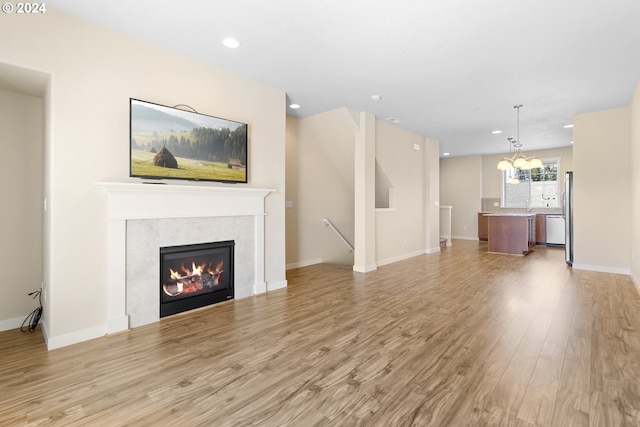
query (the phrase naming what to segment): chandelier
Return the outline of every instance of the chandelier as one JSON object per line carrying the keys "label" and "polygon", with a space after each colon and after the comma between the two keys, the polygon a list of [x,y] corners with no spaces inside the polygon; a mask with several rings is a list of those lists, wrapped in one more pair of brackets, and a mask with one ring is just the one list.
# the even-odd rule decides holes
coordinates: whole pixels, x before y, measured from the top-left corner
{"label": "chandelier", "polygon": [[[509,137],[508,140],[510,144],[510,155],[512,146],[514,151],[513,156],[504,158],[497,164],[497,169],[503,171],[507,171],[515,169],[518,170],[527,170],[540,168],[544,165],[541,160],[534,156],[530,157],[525,156],[522,150],[522,143],[520,142],[519,131],[519,115],[520,109],[523,105],[522,104],[513,106],[517,111],[517,138]],[[510,180],[515,181],[512,183],[519,183],[518,179],[514,177],[511,177],[506,180]]]}

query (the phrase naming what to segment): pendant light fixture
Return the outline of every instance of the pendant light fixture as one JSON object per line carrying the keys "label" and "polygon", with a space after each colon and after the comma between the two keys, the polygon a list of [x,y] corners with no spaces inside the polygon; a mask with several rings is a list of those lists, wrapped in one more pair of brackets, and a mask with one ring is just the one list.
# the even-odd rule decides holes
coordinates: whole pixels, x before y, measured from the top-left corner
{"label": "pendant light fixture", "polygon": [[[534,156],[530,157],[525,156],[522,150],[522,143],[520,142],[519,129],[519,119],[520,109],[523,105],[519,104],[514,106],[517,111],[517,136],[507,138],[510,144],[509,157],[505,157],[498,163],[497,168],[502,171],[506,171],[514,169],[521,170],[528,170],[542,167],[543,165],[541,160]],[[510,183],[519,183],[518,179],[514,177],[509,177]],[[512,145],[515,153],[511,156],[511,149]]]}

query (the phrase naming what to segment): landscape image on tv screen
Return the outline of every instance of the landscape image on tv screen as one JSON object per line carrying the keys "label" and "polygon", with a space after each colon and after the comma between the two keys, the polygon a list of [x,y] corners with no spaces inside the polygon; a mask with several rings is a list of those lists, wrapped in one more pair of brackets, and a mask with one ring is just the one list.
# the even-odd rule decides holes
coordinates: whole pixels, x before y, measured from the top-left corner
{"label": "landscape image on tv screen", "polygon": [[242,183],[247,183],[247,124],[139,100],[131,98],[130,103],[130,176],[144,178],[197,180]]}

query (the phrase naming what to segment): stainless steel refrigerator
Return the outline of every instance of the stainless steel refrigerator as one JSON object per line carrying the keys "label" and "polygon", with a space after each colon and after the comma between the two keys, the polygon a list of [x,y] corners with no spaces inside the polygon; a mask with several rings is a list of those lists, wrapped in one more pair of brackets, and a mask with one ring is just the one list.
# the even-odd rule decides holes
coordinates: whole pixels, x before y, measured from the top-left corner
{"label": "stainless steel refrigerator", "polygon": [[565,174],[565,189],[563,193],[563,214],[565,221],[565,260],[568,265],[572,266],[573,262],[573,212],[574,208],[573,191],[573,172],[568,170]]}

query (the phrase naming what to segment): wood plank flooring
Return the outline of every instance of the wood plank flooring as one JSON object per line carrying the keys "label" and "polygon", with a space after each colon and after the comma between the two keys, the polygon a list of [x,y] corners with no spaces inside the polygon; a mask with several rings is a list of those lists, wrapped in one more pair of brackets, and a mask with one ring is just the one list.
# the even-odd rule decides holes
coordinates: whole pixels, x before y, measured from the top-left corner
{"label": "wood plank flooring", "polygon": [[456,241],[438,254],[420,256],[383,267],[364,276],[345,266],[319,265],[288,271],[289,288],[171,317],[149,326],[48,352],[39,333],[25,334],[17,330],[0,333],[0,426],[124,426],[169,425],[192,426],[640,426],[640,297],[629,276],[573,270],[565,265],[563,250],[539,247],[525,258],[486,253],[486,243]]}

